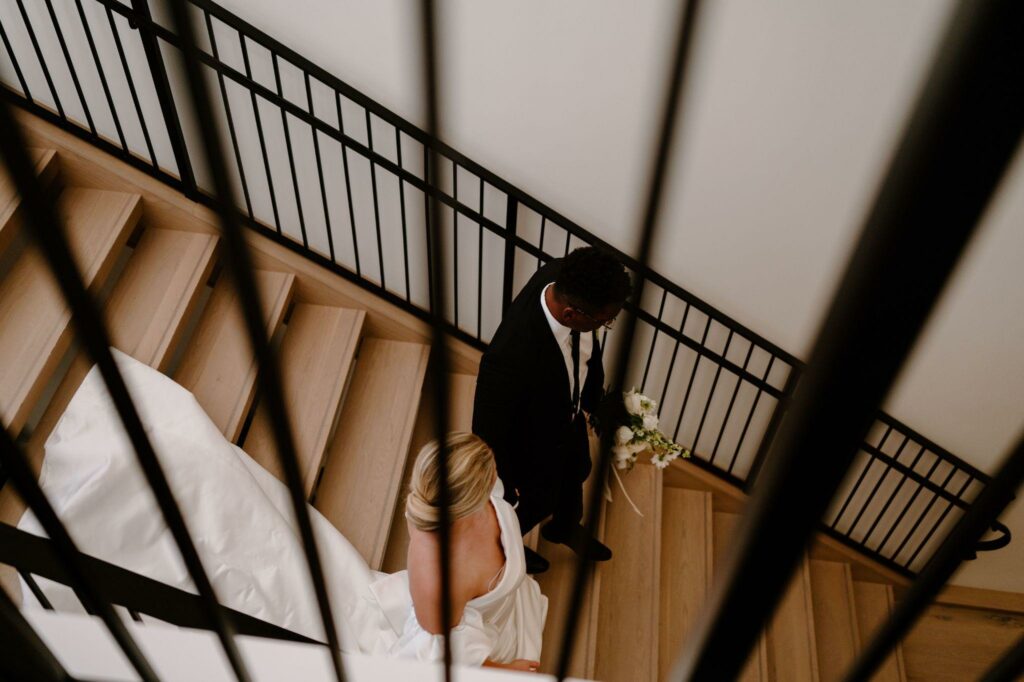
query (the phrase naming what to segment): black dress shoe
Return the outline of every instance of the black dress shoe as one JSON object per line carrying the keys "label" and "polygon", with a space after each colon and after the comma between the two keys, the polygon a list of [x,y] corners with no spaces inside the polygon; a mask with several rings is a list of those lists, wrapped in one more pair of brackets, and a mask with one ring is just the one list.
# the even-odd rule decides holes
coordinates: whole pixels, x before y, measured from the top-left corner
{"label": "black dress shoe", "polygon": [[606,561],[612,558],[612,553],[610,549],[590,535],[586,531],[581,525],[577,524],[567,529],[549,523],[541,528],[541,536],[549,542],[565,544],[577,554],[594,561]]}
{"label": "black dress shoe", "polygon": [[539,554],[530,548],[524,545],[526,569],[527,574],[539,574],[548,570],[550,566],[549,561]]}

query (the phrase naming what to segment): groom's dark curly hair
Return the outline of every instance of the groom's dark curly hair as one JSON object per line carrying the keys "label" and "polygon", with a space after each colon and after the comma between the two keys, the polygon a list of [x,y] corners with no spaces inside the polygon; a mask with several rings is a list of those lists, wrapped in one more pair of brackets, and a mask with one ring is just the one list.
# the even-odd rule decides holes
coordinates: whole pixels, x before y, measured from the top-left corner
{"label": "groom's dark curly hair", "polygon": [[629,296],[632,288],[629,276],[623,266],[612,254],[595,247],[580,247],[571,252],[563,259],[561,268],[555,282],[556,291],[559,296],[588,311],[596,311],[612,305],[622,305]]}

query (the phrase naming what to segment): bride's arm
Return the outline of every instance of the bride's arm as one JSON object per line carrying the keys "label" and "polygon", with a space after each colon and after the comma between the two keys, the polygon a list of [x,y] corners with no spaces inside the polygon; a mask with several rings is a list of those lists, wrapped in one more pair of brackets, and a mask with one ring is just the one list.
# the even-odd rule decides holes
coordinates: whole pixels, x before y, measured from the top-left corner
{"label": "bride's arm", "polygon": [[453,593],[450,614],[451,622],[447,628],[442,626],[440,609],[442,601],[441,596],[439,556],[432,542],[428,548],[418,544],[419,552],[410,545],[408,561],[409,588],[417,621],[424,630],[432,634],[444,634],[460,623],[467,600]]}
{"label": "bride's arm", "polygon": [[539,672],[539,662],[526,659],[516,659],[508,663],[503,663],[486,659],[482,665],[484,667],[488,667],[505,669],[532,672]]}

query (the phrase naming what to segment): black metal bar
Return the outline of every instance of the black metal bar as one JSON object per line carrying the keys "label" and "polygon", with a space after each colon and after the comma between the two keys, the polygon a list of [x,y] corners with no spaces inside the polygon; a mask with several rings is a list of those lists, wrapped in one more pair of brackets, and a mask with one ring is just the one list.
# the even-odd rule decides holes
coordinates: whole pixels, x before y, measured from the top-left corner
{"label": "black metal bar", "polygon": [[44,0],[52,23],[73,84],[83,109],[89,129],[94,134],[98,134],[94,122],[72,59],[71,58],[63,32],[53,7],[52,0]]}
{"label": "black metal bar", "polygon": [[[301,198],[289,128],[285,108],[281,107],[281,119],[290,169],[303,246],[308,249],[308,241]],[[271,55],[276,87],[277,95],[283,99],[283,88],[280,75],[279,62],[276,52]]]}
{"label": "black metal bar", "polygon": [[36,35],[24,6],[23,0],[16,0],[21,15],[31,42],[45,79],[49,90],[54,101],[58,114],[61,118],[66,120],[67,118],[61,102],[58,96],[47,65],[38,42]]}
{"label": "black metal bar", "polygon": [[240,679],[248,679],[227,623],[223,622],[214,592],[165,475],[110,350],[111,342],[97,305],[85,287],[77,264],[72,257],[67,240],[52,204],[36,181],[25,149],[20,129],[4,103],[0,108],[0,138],[2,150],[21,197],[27,221],[36,229],[30,230],[58,282],[80,340],[90,356],[97,364],[111,398],[171,534],[179,548],[183,561],[198,592],[207,604],[210,620],[224,648],[229,661]]}
{"label": "black metal bar", "polygon": [[[564,250],[563,257],[568,255],[572,235],[567,229],[566,234],[565,245]],[[641,302],[637,301],[638,308]]]}
{"label": "black metal bar", "polygon": [[691,308],[690,304],[686,304],[681,322],[678,329],[678,335],[674,335],[675,342],[668,369],[665,376],[662,393],[660,397],[659,405],[664,405],[674,368],[681,340],[685,336],[684,331],[686,323]]}
{"label": "black metal bar", "polygon": [[[711,453],[710,461],[714,462],[719,447],[734,406],[742,381],[738,376],[728,405],[727,410]],[[755,346],[751,342],[744,360],[743,369],[746,370],[749,364]]]}
{"label": "black metal bar", "polygon": [[[716,368],[713,380],[708,396],[693,442],[693,449],[697,451],[699,440],[706,422],[706,418],[710,408],[721,372],[722,368],[720,363]],[[734,334],[730,329],[722,355],[723,357],[727,356],[731,342],[734,337]]]}
{"label": "black metal bar", "polygon": [[1020,678],[1024,673],[1024,635],[1022,635],[1013,646],[1008,649],[1006,653],[987,670],[981,678],[981,682],[1011,682]]}
{"label": "black metal bar", "polygon": [[[87,610],[99,616],[130,663],[143,680],[156,681],[157,677],[145,656],[129,633],[109,602],[100,592],[83,565],[81,554],[40,487],[25,455],[17,445],[5,427],[0,424],[0,462],[21,498],[32,511],[52,542],[55,550],[67,569],[71,585]],[[22,172],[31,170],[23,147],[19,149],[22,159],[12,158],[10,144],[20,142],[13,128],[10,132],[0,132],[3,148],[3,155],[7,160],[11,173],[20,185],[23,181]],[[6,105],[0,103],[0,122],[13,126]],[[0,588],[3,597],[7,598],[6,590]],[[43,596],[42,604],[47,605]]]}
{"label": "black metal bar", "polygon": [[432,253],[432,236],[430,199],[431,195],[430,188],[429,174],[430,168],[429,147],[423,146],[424,216],[428,279],[428,311],[432,317],[435,313],[436,308],[434,296],[434,259]]}
{"label": "black metal bar", "polygon": [[35,598],[44,610],[54,610],[51,603],[37,583],[31,573],[20,569],[18,571],[20,576],[29,588]]}
{"label": "black metal bar", "polygon": [[[640,387],[641,394],[645,391],[646,384],[648,377],[655,349],[659,331],[658,327],[654,327],[651,344],[648,354]],[[657,318],[661,321],[663,315],[668,293],[667,290],[663,290],[663,293],[658,311]]]}
{"label": "black metal bar", "polygon": [[[730,679],[738,673],[774,609],[836,489],[840,485],[877,412],[1017,148],[1024,125],[1024,54],[1021,50],[1024,5],[1014,2],[966,2],[951,20],[945,39],[892,160],[812,351],[806,371],[765,463],[737,532],[720,587],[711,598],[707,618],[698,624],[673,675],[674,679]],[[863,329],[885,329],[885,334],[861,334]],[[930,245],[925,253],[919,247],[924,240]],[[976,502],[968,514],[982,510]]]}
{"label": "black metal bar", "polygon": [[[1024,436],[1001,463],[998,471],[936,551],[898,602],[887,621],[876,632],[844,678],[848,682],[867,681],[885,659],[893,646],[908,633],[913,625],[939,593],[965,558],[965,548],[973,547],[977,543],[1014,497],[1014,493],[1024,480]],[[1019,21],[1024,15],[1006,16],[996,11],[994,3],[989,5],[990,13],[977,19],[978,23],[1005,21]],[[1001,47],[1000,41],[1013,35],[1013,31],[984,31],[977,30],[995,43],[995,52]],[[1007,9],[1016,3],[1004,3],[1002,8]],[[1012,28],[1019,28],[1021,24],[1017,22]]]}
{"label": "black metal bar", "polygon": [[746,482],[746,493],[750,491],[756,483],[763,467],[769,451],[791,402],[794,393],[802,375],[802,370],[800,366],[792,365],[781,393],[764,434],[745,478]]}
{"label": "black metal bar", "polygon": [[[687,386],[683,401],[673,433],[673,440],[678,440],[678,434],[691,392],[695,378],[702,356],[698,354],[695,360]],[[699,345],[704,348],[709,332],[712,318],[708,317]]]}
{"label": "black metal bar", "polygon": [[[380,280],[380,286],[386,289],[386,279],[384,262],[377,183],[376,172],[376,165],[371,155],[369,160],[371,179],[371,184],[374,213],[374,219],[377,243]],[[367,135],[368,149],[373,153],[372,125],[369,110],[365,110],[365,120]]]}
{"label": "black metal bar", "polygon": [[[866,547],[870,539],[881,520],[885,515],[893,502],[900,492],[908,479],[907,475],[903,474],[898,483],[869,528],[862,541]],[[926,447],[922,445],[909,467],[912,470],[914,470],[926,451]]]}
{"label": "black metal bar", "polygon": [[[753,417],[756,412],[759,401],[764,392],[762,388],[758,386],[750,411],[749,411],[732,457],[727,470],[730,474],[732,473],[741,448],[746,436]],[[776,356],[772,355],[767,363],[763,378],[765,382],[770,375]]]}
{"label": "black metal bar", "polygon": [[[928,515],[936,502],[941,499],[941,495],[936,491],[930,488],[925,488],[932,492],[932,497],[909,531],[890,557],[895,561],[906,545],[915,534],[917,530]],[[957,471],[956,467],[951,467],[950,471],[940,487],[945,491],[945,486],[950,482]],[[878,550],[881,551],[881,545]]]}
{"label": "black metal bar", "polygon": [[[347,150],[347,144],[343,138],[341,142],[343,169],[345,177],[345,184],[349,217],[353,243],[354,257],[357,275],[361,275],[358,241],[351,187]],[[335,93],[335,99],[340,132],[344,135],[344,126],[340,93]]]}
{"label": "black metal bar", "polygon": [[128,146],[103,67],[98,53],[90,26],[82,4],[81,0],[75,0],[77,9],[96,69],[121,146],[127,152]]}
{"label": "black metal bar", "polygon": [[[885,468],[873,487],[869,493],[867,498],[854,518],[847,531],[847,534],[852,535],[856,527],[876,496],[878,491],[884,483],[890,472],[894,470],[892,466]],[[909,437],[905,436],[904,437],[892,459],[897,463],[899,458],[909,441]]]}
{"label": "black metal bar", "polygon": [[[905,562],[905,566],[910,569],[917,557],[924,548],[931,540],[935,533],[945,520],[950,512],[955,506],[947,501],[947,506],[919,544],[917,548]],[[963,493],[973,480],[969,475],[959,492],[958,496]]]}
{"label": "black metal bar", "polygon": [[888,425],[892,425],[895,429],[909,436],[918,443],[926,446],[930,451],[935,453],[945,460],[954,464],[958,468],[971,474],[978,480],[984,483],[990,480],[990,476],[971,464],[963,460],[902,422],[891,415],[880,411],[877,416],[878,420]]}
{"label": "black metal bar", "polygon": [[[641,266],[631,296],[635,309],[639,309],[643,300],[644,272],[653,245],[663,203],[664,189],[676,137],[678,113],[683,107],[683,83],[698,18],[700,3],[696,0],[690,0],[680,11],[676,40],[664,89],[657,135],[648,173],[648,192],[639,225],[639,243],[636,253]],[[584,590],[588,577],[590,560],[582,552],[575,562],[572,589],[556,669],[557,678],[562,681],[568,673]],[[589,492],[585,526],[587,534],[592,536],[597,528],[604,482],[612,461],[613,429],[602,429],[600,453],[593,475],[597,477]],[[638,316],[627,312],[610,383],[610,391],[621,391],[629,370]]]}
{"label": "black metal bar", "polygon": [[515,239],[517,235],[518,211],[518,203],[515,198],[510,195],[506,195],[506,218],[505,222],[506,228],[504,251],[503,288],[502,299],[502,313],[506,310],[513,300],[515,272]]}
{"label": "black metal bar", "polygon": [[[106,13],[112,34],[133,103],[134,107],[147,148],[153,168],[160,171],[160,168],[152,142],[131,71],[114,17],[111,8],[107,5]],[[181,189],[187,194],[194,193],[194,182],[191,190],[186,188],[185,181],[178,174],[181,182]]]}
{"label": "black metal bar", "polygon": [[[223,75],[218,71],[217,75],[221,96],[223,100],[228,128],[242,189],[247,212],[250,217],[254,217],[249,191],[244,169],[225,82]],[[220,60],[215,33],[211,17],[208,12],[203,12],[204,18],[214,59]]]}
{"label": "black metal bar", "polygon": [[25,97],[30,101],[34,101],[29,88],[19,64],[17,57],[10,42],[6,31],[3,26],[2,22],[0,22],[0,36],[7,52],[11,59],[13,67]]}
{"label": "black metal bar", "polygon": [[[406,295],[405,297],[407,302],[411,301],[411,289],[409,263],[408,229],[405,203],[404,182],[400,174],[398,177],[400,205],[400,213],[402,229],[403,257],[404,272]],[[395,131],[397,162],[398,166],[402,168],[401,132],[396,126]]]}
{"label": "black metal bar", "polygon": [[[482,307],[483,285],[483,247],[484,235],[482,222],[478,222],[478,267],[477,290],[477,337],[482,338]],[[484,182],[482,178],[479,181],[479,212],[481,216],[485,215],[484,204]]]}
{"label": "black metal bar", "polygon": [[[452,299],[453,303],[454,323],[456,327],[459,327],[459,259],[458,236],[458,210],[453,210],[453,294]],[[452,197],[455,202],[455,207],[459,207],[458,192],[458,164],[453,163],[452,168],[452,178],[453,186]],[[439,241],[438,244],[443,243]]]}
{"label": "black metal bar", "polygon": [[[931,490],[924,485],[918,484],[918,486],[912,495],[910,499],[904,506],[900,513],[892,524],[876,549],[881,554],[885,546],[914,504],[922,491],[923,490]],[[930,480],[931,476],[943,460],[937,456],[935,460],[924,477]]]}
{"label": "black metal bar", "polygon": [[[38,680],[44,682],[64,682],[72,678],[26,620],[5,590],[0,589],[0,637],[9,655],[0,656],[0,677],[11,680]],[[9,654],[16,651],[16,655]]]}
{"label": "black metal bar", "polygon": [[[444,258],[439,204],[435,196],[433,201],[428,201],[428,212],[435,248],[433,253],[434,299],[432,322],[431,351],[432,382],[434,387],[434,432],[439,444],[438,452],[440,576],[440,618],[444,632],[443,651],[444,679],[448,682],[452,681],[452,656],[449,629],[452,624],[451,599],[451,572],[449,512],[451,493],[449,489],[447,433],[449,429],[448,386],[448,351],[443,322],[445,294],[443,282]],[[422,75],[425,86],[425,104],[427,128],[433,138],[438,137],[441,129],[441,114],[439,104],[441,97],[437,66],[441,62],[440,47],[444,43],[437,39],[438,30],[436,9],[432,0],[422,0],[420,7],[422,30]],[[430,146],[425,165],[425,177],[439,178],[439,157],[436,147]]]}
{"label": "black metal bar", "polygon": [[[335,254],[330,220],[329,209],[325,185],[318,134],[315,128],[311,128],[311,133],[313,140],[319,182],[322,200],[326,232],[328,243],[330,257],[333,262],[335,259]],[[304,72],[305,87],[310,114],[315,116],[312,97],[310,77],[309,74]]]}
{"label": "black metal bar", "polygon": [[541,256],[543,254],[546,222],[547,222],[546,216],[542,215],[541,218],[540,234],[539,238],[538,247],[541,254],[538,254],[537,258],[536,269],[538,270],[542,267],[543,263]]}
{"label": "black metal bar", "polygon": [[[153,24],[147,0],[132,0],[132,8],[141,20],[139,34],[144,50],[174,156],[179,176],[184,187],[186,195],[194,195],[197,187],[182,127],[176,110],[167,72],[159,45],[155,36],[151,31],[146,30],[146,25]],[[140,111],[140,121],[143,119]]]}
{"label": "black metal bar", "polygon": [[344,677],[338,637],[326,587],[323,570],[313,532],[296,455],[294,440],[283,393],[278,360],[267,338],[260,300],[260,293],[255,283],[251,253],[242,233],[222,151],[220,131],[209,104],[210,100],[200,68],[199,52],[185,0],[168,0],[176,29],[182,40],[185,71],[194,108],[215,189],[214,205],[225,244],[225,257],[228,270],[237,288],[253,354],[257,363],[257,386],[271,423],[277,454],[291,498],[294,513],[321,615],[328,647],[335,672],[340,681]]}
{"label": "black metal bar", "polygon": [[[249,88],[251,102],[265,173],[267,179],[269,196],[271,203],[274,225],[279,235],[282,230],[267,149],[261,117],[255,91]],[[252,80],[252,74],[245,35],[239,31],[239,41],[246,77]]]}

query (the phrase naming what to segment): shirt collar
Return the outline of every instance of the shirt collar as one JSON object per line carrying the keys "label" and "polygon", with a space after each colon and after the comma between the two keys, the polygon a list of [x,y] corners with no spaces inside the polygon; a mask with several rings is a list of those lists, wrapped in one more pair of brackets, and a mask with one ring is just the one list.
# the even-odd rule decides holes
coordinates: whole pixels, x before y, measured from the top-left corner
{"label": "shirt collar", "polygon": [[554,284],[550,283],[544,287],[541,293],[540,300],[540,304],[555,339],[559,346],[563,346],[568,343],[572,330],[558,322],[551,313],[546,302],[546,291]]}

